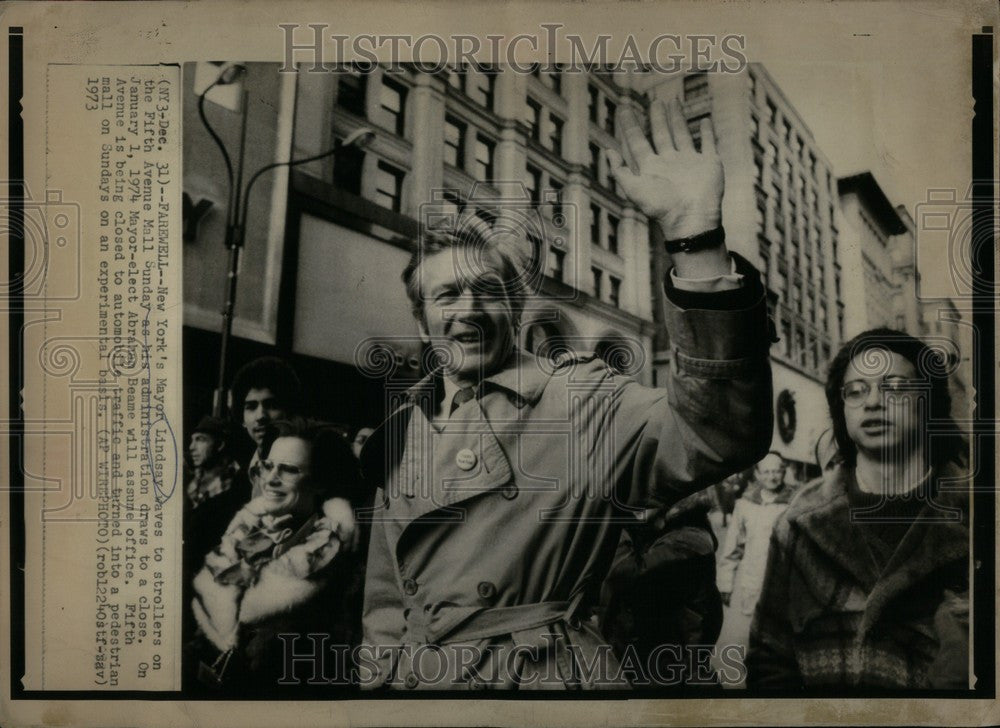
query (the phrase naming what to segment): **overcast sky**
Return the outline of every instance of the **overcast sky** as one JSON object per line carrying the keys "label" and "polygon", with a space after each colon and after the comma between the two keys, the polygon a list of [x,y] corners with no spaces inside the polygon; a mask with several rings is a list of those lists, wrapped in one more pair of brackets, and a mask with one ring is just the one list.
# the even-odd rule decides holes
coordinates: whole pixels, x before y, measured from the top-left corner
{"label": "overcast sky", "polygon": [[[928,189],[956,189],[959,201],[966,195],[970,181],[972,104],[970,74],[971,42],[970,21],[961,17],[960,3],[934,5],[889,3],[820,5],[809,3],[782,4],[783,22],[778,29],[757,21],[746,37],[749,60],[762,62],[814,134],[818,145],[830,160],[838,177],[870,169],[893,204],[904,204],[913,215],[915,206],[927,199]],[[942,248],[919,247],[918,259],[927,294],[953,296],[954,290]]]}

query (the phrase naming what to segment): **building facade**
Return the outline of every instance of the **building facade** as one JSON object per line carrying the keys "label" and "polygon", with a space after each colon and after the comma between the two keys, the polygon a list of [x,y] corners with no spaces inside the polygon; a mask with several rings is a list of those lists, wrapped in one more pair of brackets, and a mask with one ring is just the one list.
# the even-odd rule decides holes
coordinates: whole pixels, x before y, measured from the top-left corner
{"label": "building facade", "polygon": [[[878,327],[898,328],[906,324],[907,314],[901,310],[903,303],[905,267],[896,265],[901,260],[897,248],[905,245],[906,227],[896,208],[892,205],[870,171],[841,178],[838,182],[841,208],[845,224],[845,243],[843,253],[845,276],[846,337],[849,338],[867,329]],[[909,288],[908,293],[915,298],[915,288]],[[915,285],[915,279],[907,282]]]}

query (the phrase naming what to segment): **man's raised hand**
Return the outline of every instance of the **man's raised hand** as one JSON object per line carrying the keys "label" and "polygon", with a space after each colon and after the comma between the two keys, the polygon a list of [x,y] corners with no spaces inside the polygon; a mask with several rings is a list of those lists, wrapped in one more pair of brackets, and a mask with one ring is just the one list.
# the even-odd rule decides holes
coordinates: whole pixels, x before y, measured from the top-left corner
{"label": "man's raised hand", "polygon": [[701,151],[696,151],[678,100],[674,98],[668,104],[656,99],[650,106],[650,123],[653,145],[646,138],[633,111],[620,108],[617,121],[624,137],[623,149],[629,160],[628,165],[615,150],[607,150],[610,168],[623,191],[646,216],[658,222],[666,239],[671,240],[693,236],[719,227],[721,217],[721,203],[724,187],[723,165],[716,151],[714,135],[708,118],[701,121]]}

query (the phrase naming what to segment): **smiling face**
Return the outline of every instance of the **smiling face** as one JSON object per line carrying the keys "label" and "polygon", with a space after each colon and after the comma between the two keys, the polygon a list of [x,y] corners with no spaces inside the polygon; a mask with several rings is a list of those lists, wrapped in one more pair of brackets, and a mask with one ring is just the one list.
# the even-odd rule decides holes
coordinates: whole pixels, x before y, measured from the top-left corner
{"label": "smiling face", "polygon": [[847,435],[859,451],[875,459],[882,459],[887,453],[914,446],[918,441],[921,425],[918,419],[916,391],[905,391],[907,381],[918,375],[912,363],[896,352],[885,352],[890,357],[888,368],[875,373],[866,372],[864,351],[853,358],[847,368],[844,380],[844,412]]}
{"label": "smiling face", "polygon": [[243,425],[259,449],[266,433],[266,427],[269,423],[286,417],[287,413],[270,388],[251,388],[247,393],[243,405]]}
{"label": "smiling face", "polygon": [[770,491],[778,490],[783,486],[785,473],[785,463],[781,457],[773,453],[765,456],[758,464],[756,471],[757,479],[763,488]]}
{"label": "smiling face", "polygon": [[513,307],[503,285],[502,267],[499,261],[485,257],[472,266],[463,254],[463,249],[457,249],[454,253],[450,250],[435,253],[424,259],[417,274],[421,283],[424,303],[421,333],[423,340],[444,348],[446,354],[444,372],[459,384],[474,384],[499,370],[512,350],[515,336],[515,316]]}
{"label": "smiling face", "polygon": [[310,479],[310,448],[307,442],[297,437],[279,437],[272,444],[267,456],[261,463],[261,474],[263,490],[262,497],[267,507],[267,512],[273,515],[287,515],[306,516],[316,511],[318,492]]}

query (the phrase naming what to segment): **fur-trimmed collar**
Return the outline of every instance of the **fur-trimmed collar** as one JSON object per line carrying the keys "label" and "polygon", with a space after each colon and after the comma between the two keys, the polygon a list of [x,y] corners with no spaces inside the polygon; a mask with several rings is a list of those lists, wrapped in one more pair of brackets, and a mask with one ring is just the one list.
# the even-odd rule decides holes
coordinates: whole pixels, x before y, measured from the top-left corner
{"label": "fur-trimmed collar", "polygon": [[222,652],[237,646],[240,625],[254,624],[273,616],[288,613],[309,601],[326,585],[323,578],[300,578],[284,567],[282,561],[274,561],[265,566],[261,571],[257,582],[245,590],[234,584],[224,584],[215,580],[207,569],[202,569],[193,581],[195,594],[192,605],[196,621],[210,641]]}
{"label": "fur-trimmed collar", "polygon": [[785,514],[790,525],[800,534],[811,541],[836,563],[861,583],[869,592],[860,630],[862,635],[877,622],[892,599],[942,566],[969,557],[968,492],[959,489],[969,478],[956,468],[947,467],[934,475],[938,483],[951,485],[951,489],[941,488],[933,499],[925,504],[881,573],[877,572],[852,519],[847,492],[850,478],[854,477],[853,468],[842,465],[799,490]]}

